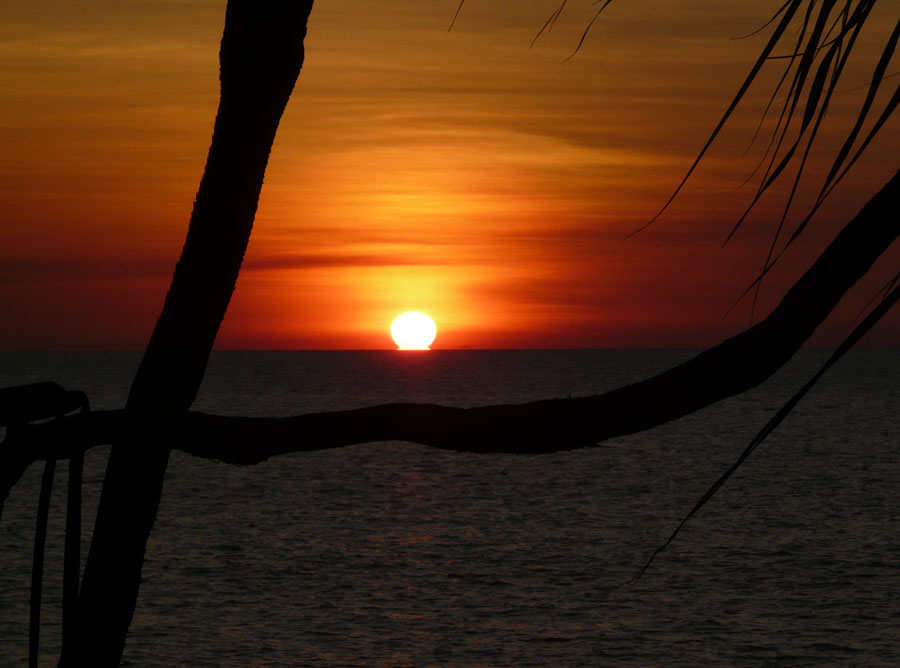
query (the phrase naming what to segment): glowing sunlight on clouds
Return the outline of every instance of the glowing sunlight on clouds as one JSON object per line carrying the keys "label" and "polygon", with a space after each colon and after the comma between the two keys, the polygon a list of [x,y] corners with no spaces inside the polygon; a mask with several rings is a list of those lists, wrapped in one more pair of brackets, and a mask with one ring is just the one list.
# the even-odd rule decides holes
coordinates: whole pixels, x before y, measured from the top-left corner
{"label": "glowing sunlight on clouds", "polygon": [[[555,5],[536,0],[510,4],[467,2],[452,33],[446,32],[456,4],[393,0],[376,3],[333,0],[317,3],[311,19],[304,68],[276,139],[243,272],[218,342],[219,347],[280,348],[391,348],[383,323],[411,303],[441,321],[441,347],[519,347],[629,345],[706,345],[746,323],[720,317],[759,267],[771,229],[755,228],[723,252],[720,243],[746,199],[734,190],[759,157],[740,159],[765,97],[760,93],[726,131],[668,216],[647,233],[625,241],[666,200],[761,48],[759,40],[731,40],[763,24],[773,7],[741,1],[672,3],[667,0],[613,3],[591,31],[579,54],[566,62],[596,8],[590,2],[570,3],[553,31],[528,47]],[[20,268],[1,273],[4,312],[22,314],[0,337],[2,347],[26,347],[47,329],[49,313],[71,325],[73,339],[88,347],[141,347],[152,328],[184,236],[217,110],[217,53],[224,9],[220,1],[105,4],[101,6],[12,1],[0,11],[1,112],[0,203],[7,219],[0,229],[0,266]],[[888,176],[880,164],[897,151],[895,146],[877,147],[826,213],[840,223]],[[125,320],[80,318],[77,305],[89,300],[109,304]],[[773,277],[775,295],[797,267]],[[123,257],[142,275],[123,275]],[[67,270],[40,271],[56,263]]]}

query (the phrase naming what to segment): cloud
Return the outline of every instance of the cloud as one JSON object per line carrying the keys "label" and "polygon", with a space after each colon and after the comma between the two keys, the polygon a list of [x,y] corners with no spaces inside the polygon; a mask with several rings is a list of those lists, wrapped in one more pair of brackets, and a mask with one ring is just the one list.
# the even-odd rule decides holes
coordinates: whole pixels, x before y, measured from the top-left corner
{"label": "cloud", "polygon": [[443,256],[427,253],[400,253],[395,253],[342,255],[338,254],[310,254],[296,253],[281,255],[273,255],[257,258],[249,258],[244,262],[243,269],[247,271],[267,271],[272,270],[359,267],[432,266],[458,264],[457,260],[447,255]]}
{"label": "cloud", "polygon": [[96,259],[87,260],[64,258],[57,259],[39,258],[2,258],[0,262],[0,282],[9,283],[42,283],[51,282],[67,283],[81,281],[116,281],[124,279],[171,276],[174,270],[174,260],[170,261],[159,259],[118,260]]}

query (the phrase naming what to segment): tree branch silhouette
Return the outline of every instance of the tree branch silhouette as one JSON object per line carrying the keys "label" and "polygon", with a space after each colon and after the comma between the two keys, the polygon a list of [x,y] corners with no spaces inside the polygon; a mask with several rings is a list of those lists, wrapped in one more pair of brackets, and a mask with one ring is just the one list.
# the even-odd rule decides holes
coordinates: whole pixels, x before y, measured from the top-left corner
{"label": "tree branch silhouette", "polygon": [[403,440],[460,452],[538,454],[590,446],[611,438],[650,429],[757,386],[777,371],[800,347],[845,294],[900,234],[900,171],[854,217],[765,319],[743,332],[658,375],[599,395],[513,404],[459,408],[430,404],[400,403],[282,418],[229,417],[192,412],[166,419],[125,410],[74,415],[52,422],[27,426],[18,439],[18,457],[64,458],[81,449],[128,438],[136,448],[159,448],[161,444],[197,456],[239,465],[256,464],[275,456],[376,441]]}

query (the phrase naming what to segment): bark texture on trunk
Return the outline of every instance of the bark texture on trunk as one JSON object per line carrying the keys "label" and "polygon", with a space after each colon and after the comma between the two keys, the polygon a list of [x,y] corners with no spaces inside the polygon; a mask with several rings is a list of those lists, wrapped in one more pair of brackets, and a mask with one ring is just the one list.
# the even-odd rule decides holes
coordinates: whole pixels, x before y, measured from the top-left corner
{"label": "bark texture on trunk", "polygon": [[[303,41],[313,0],[229,0],[220,52],[220,99],[210,151],[194,205],[187,237],[162,311],[138,371],[127,402],[127,411],[146,420],[158,415],[165,420],[188,410],[198,391],[217,332],[233,292],[254,219],[266,165],[280,119],[303,62]],[[147,449],[125,442],[113,445],[78,603],[77,628],[62,651],[60,666],[118,666],[135,607],[146,545],[158,508],[168,456],[168,449]]]}

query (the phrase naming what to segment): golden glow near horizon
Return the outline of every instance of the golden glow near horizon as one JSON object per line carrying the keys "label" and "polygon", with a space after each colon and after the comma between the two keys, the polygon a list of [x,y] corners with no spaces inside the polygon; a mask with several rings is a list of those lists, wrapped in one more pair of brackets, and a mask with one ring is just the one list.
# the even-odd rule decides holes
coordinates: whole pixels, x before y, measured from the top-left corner
{"label": "golden glow near horizon", "polygon": [[[782,200],[772,196],[723,251],[720,244],[752,194],[734,191],[759,161],[764,145],[741,158],[770,92],[757,85],[667,214],[642,235],[624,237],[649,219],[672,192],[745,76],[767,36],[732,41],[765,23],[779,3],[650,1],[612,3],[593,26],[577,56],[566,61],[596,9],[590,1],[570,2],[552,30],[528,47],[554,7],[545,0],[466,4],[451,33],[446,31],[457,5],[413,0],[316,2],[309,26],[305,65],[278,130],[245,263],[216,345],[227,348],[376,348],[389,346],[383,331],[397,304],[425,304],[441,324],[441,348],[709,345],[747,325],[742,313],[720,318],[761,268]],[[225,10],[221,0],[188,3],[77,3],[12,1],[0,8],[0,143],[0,313],[0,348],[142,348],[150,336],[180,252],[210,141],[218,95],[217,52]],[[816,253],[896,169],[897,123],[890,122],[825,207],[807,242]],[[808,254],[769,273],[757,310],[769,307],[810,260]],[[897,19],[888,2],[866,28],[876,45]],[[849,319],[890,276],[873,276],[846,310]],[[866,91],[841,94],[828,132],[845,124],[849,99]],[[807,167],[812,175],[827,170],[814,154]],[[866,83],[864,67],[846,79]]]}
{"label": "golden glow near horizon", "polygon": [[395,318],[391,326],[391,335],[399,350],[428,350],[435,339],[437,331],[434,321],[426,314],[420,312],[410,311]]}

